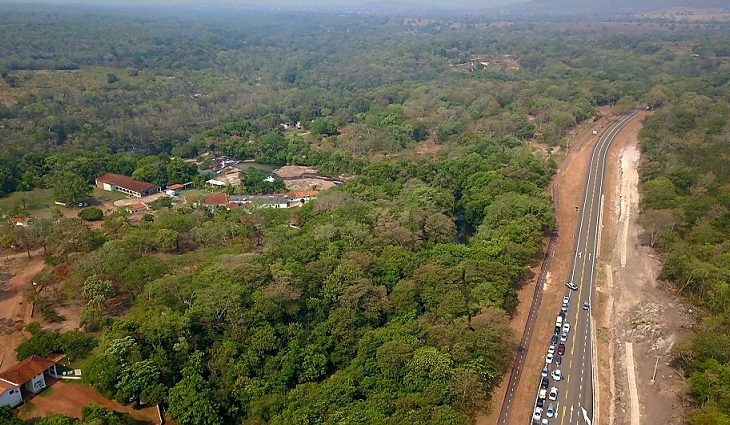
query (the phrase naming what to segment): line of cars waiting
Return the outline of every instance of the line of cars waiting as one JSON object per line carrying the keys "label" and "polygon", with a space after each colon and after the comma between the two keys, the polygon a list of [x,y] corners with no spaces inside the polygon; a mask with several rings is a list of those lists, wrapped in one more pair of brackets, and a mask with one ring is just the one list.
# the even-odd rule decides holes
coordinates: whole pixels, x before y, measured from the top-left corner
{"label": "line of cars waiting", "polygon": [[[550,378],[554,381],[561,381],[564,377],[560,368],[566,348],[565,344],[568,340],[568,336],[571,330],[571,325],[565,321],[570,301],[570,296],[571,292],[564,296],[560,311],[556,319],[554,331],[550,341],[545,359],[545,365],[541,372],[540,388],[539,388],[532,419],[534,424],[549,425],[551,418],[557,417],[557,403],[551,403],[551,401],[556,401],[560,390],[555,386],[550,387]],[[565,285],[574,292],[579,288],[573,282],[569,282]],[[589,310],[589,304],[586,300],[583,304],[583,310]],[[552,365],[556,365],[551,371]],[[546,417],[542,417],[544,413]]]}

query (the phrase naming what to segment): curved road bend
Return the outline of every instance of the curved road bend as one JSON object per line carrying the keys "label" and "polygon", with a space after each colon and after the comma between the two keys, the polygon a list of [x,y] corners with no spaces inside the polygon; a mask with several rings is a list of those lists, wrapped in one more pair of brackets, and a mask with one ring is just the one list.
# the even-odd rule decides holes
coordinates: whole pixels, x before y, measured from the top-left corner
{"label": "curved road bend", "polygon": [[[603,196],[603,184],[608,150],[617,135],[639,112],[634,112],[622,117],[610,126],[600,137],[593,150],[589,167],[589,172],[584,191],[584,199],[577,235],[570,281],[578,286],[578,291],[572,291],[566,288],[566,295],[571,295],[565,321],[571,325],[561,368],[563,379],[559,381],[550,380],[549,388],[557,387],[559,391],[557,401],[545,400],[545,411],[551,403],[556,409],[556,416],[548,421],[552,424],[592,424],[594,404],[592,332],[590,318],[590,310],[583,310],[583,301],[591,302],[595,276],[595,259],[597,254]],[[505,410],[505,405],[511,397],[515,395],[520,376],[513,373],[510,380],[498,424],[503,425],[510,423],[511,406]],[[535,317],[540,304],[533,302],[525,331],[531,335]],[[521,370],[526,356],[526,352],[518,353],[513,369]],[[539,391],[540,377],[539,371],[535,371],[536,392]],[[559,367],[553,363],[549,366],[551,371]],[[545,347],[549,346],[551,341],[544,341]],[[544,411],[541,418],[547,418]]]}

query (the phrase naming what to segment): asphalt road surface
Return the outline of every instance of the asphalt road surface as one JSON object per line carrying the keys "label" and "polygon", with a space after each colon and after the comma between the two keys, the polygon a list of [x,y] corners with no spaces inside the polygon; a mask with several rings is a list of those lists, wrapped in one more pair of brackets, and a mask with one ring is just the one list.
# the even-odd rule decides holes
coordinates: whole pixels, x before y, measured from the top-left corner
{"label": "asphalt road surface", "polygon": [[[569,281],[577,285],[577,290],[572,290],[565,286],[565,294],[570,297],[564,321],[570,325],[560,366],[554,361],[547,366],[550,373],[548,391],[554,387],[558,389],[557,400],[545,400],[541,418],[547,418],[550,424],[572,425],[592,424],[594,420],[594,382],[593,337],[590,310],[596,272],[596,256],[598,248],[603,206],[603,184],[609,147],[617,135],[639,112],[635,112],[622,117],[608,128],[600,137],[593,150],[585,188],[583,205],[576,205],[576,214],[580,214],[572,269]],[[551,341],[535,341],[535,347],[547,348],[551,345]],[[558,368],[562,374],[562,380],[553,379],[552,374]],[[540,382],[540,371],[536,371],[535,380],[538,393]],[[548,419],[547,410],[552,405],[555,411],[554,417]],[[556,356],[559,344],[555,344]],[[557,310],[555,320],[561,311]]]}

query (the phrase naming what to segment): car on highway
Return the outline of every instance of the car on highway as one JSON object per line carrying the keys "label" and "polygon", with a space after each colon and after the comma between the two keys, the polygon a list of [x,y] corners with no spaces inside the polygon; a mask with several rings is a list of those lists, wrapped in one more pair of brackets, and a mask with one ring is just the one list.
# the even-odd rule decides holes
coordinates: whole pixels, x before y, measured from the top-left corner
{"label": "car on highway", "polygon": [[545,367],[542,369],[541,376],[544,377],[548,376],[549,372],[548,368],[546,367]]}
{"label": "car on highway", "polygon": [[558,339],[559,339],[557,334],[553,334],[551,338],[551,344],[554,345],[558,343]]}
{"label": "car on highway", "polygon": [[562,342],[566,342],[568,337],[569,336],[565,333],[562,333],[560,337],[560,341]]}
{"label": "car on highway", "polygon": [[562,329],[564,333],[569,333],[571,328],[569,322],[568,324],[567,322],[563,324],[563,328]]}
{"label": "car on highway", "polygon": [[584,301],[583,304],[583,310],[589,310],[590,306],[589,302],[588,301]]}
{"label": "car on highway", "polygon": [[556,355],[554,359],[556,365],[561,365],[562,361],[562,356],[560,355]]}
{"label": "car on highway", "polygon": [[552,364],[554,355],[552,353],[548,353],[546,356],[545,361],[546,359],[546,364]]}
{"label": "car on highway", "polygon": [[558,395],[558,388],[556,387],[552,387],[550,390],[548,398],[550,400],[556,400]]}
{"label": "car on highway", "polygon": [[543,377],[541,380],[541,388],[546,390],[549,384],[549,380],[547,377]]}
{"label": "car on highway", "polygon": [[548,353],[550,354],[554,354],[555,353],[555,349],[556,349],[555,345],[550,345],[548,349]]}
{"label": "car on highway", "polygon": [[538,407],[536,407],[533,413],[533,420],[537,422],[540,422],[542,416],[543,410],[542,408]]}
{"label": "car on highway", "polygon": [[549,418],[553,418],[555,415],[555,408],[553,404],[550,404],[548,408],[547,407],[546,416]]}
{"label": "car on highway", "polygon": [[558,346],[557,350],[557,354],[562,356],[565,352],[565,345],[564,343],[560,343]]}
{"label": "car on highway", "polygon": [[578,286],[575,283],[571,282],[566,282],[566,286],[572,290],[578,290]]}
{"label": "car on highway", "polygon": [[556,369],[552,372],[551,377],[554,379],[552,380],[558,381],[562,380],[562,373],[560,369]]}

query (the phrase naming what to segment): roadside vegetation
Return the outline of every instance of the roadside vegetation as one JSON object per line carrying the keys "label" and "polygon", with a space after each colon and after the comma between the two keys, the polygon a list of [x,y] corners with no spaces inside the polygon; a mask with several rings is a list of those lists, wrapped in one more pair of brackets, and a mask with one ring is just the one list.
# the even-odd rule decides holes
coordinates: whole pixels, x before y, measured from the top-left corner
{"label": "roadside vegetation", "polygon": [[698,91],[679,94],[665,109],[650,117],[641,133],[641,144],[644,158],[641,166],[642,190],[642,218],[646,242],[662,252],[663,266],[660,278],[671,283],[676,291],[690,300],[700,309],[700,323],[676,349],[677,363],[688,375],[696,408],[688,417],[692,424],[721,424],[730,422],[730,344],[730,309],[730,265],[726,248],[730,237],[730,177],[728,140],[730,136],[730,89],[726,75],[717,75],[694,87]]}
{"label": "roadside vegetation", "polygon": [[[508,323],[517,306],[517,290],[526,282],[553,227],[553,207],[545,192],[556,166],[552,156],[570,129],[612,105],[619,112],[649,105],[662,110],[649,121],[642,141],[650,159],[644,166],[646,214],[677,214],[682,221],[650,238],[670,256],[698,252],[664,272],[668,278],[692,277],[683,290],[700,298],[712,290],[718,300],[706,308],[724,309],[723,262],[726,169],[719,143],[727,137],[727,58],[720,46],[729,41],[727,31],[715,26],[610,35],[541,28],[525,23],[503,26],[458,25],[371,15],[250,14],[233,21],[216,17],[78,16],[54,9],[43,13],[8,13],[0,16],[0,141],[0,213],[6,219],[20,213],[34,216],[26,225],[3,224],[0,235],[3,248],[44,254],[48,268],[36,279],[35,297],[68,301],[80,306],[79,331],[57,332],[31,326],[29,339],[17,349],[18,358],[64,352],[84,361],[84,380],[119,402],[161,403],[181,425],[249,424],[382,423],[465,424],[484,410],[484,403],[510,366],[517,345]],[[74,205],[89,198],[113,200],[115,195],[89,189],[96,176],[111,171],[160,185],[205,181],[199,170],[217,155],[275,165],[307,165],[346,181],[300,208],[248,210],[204,207],[182,202],[159,202],[140,220],[131,222],[126,211],[110,212],[91,206],[72,219],[52,210],[54,200]],[[263,182],[268,173],[245,170],[240,191],[263,194],[282,191],[283,181]],[[717,350],[686,359],[688,371],[699,384]],[[46,323],[62,320],[50,304],[40,303]],[[126,423],[58,418],[55,423]],[[710,397],[696,390],[699,403]]]}

